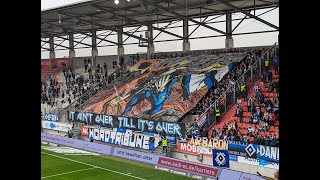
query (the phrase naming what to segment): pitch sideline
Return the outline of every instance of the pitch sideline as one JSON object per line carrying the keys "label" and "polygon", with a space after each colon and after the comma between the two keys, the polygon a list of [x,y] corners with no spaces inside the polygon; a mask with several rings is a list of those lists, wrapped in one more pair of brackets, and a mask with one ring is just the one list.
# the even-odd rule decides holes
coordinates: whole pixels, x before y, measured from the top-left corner
{"label": "pitch sideline", "polygon": [[76,172],[85,171],[85,170],[96,169],[95,167],[91,167],[93,168],[82,169],[68,172],[64,173],[61,173],[53,175],[42,177],[40,178],[43,179],[56,176],[68,174]]}
{"label": "pitch sideline", "polygon": [[67,160],[75,162],[86,165],[96,168],[101,169],[112,172],[126,176],[128,176],[136,179],[147,180],[145,179],[131,175],[123,173],[116,171],[101,167],[93,165],[86,163],[71,159],[63,157],[48,153],[44,152],[41,152],[41,153],[52,156]]}

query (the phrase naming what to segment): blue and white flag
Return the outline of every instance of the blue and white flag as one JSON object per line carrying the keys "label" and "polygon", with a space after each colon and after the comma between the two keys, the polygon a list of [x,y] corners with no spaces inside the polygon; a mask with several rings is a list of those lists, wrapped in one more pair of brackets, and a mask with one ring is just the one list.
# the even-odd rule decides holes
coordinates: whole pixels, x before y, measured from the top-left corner
{"label": "blue and white flag", "polygon": [[229,167],[229,154],[228,150],[218,150],[212,149],[213,159],[213,166],[217,166],[230,168]]}

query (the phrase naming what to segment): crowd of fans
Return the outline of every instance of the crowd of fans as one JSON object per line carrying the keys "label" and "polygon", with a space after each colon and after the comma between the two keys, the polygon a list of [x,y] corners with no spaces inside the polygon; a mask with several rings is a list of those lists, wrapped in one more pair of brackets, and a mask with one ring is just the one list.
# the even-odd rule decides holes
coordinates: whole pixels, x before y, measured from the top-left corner
{"label": "crowd of fans", "polygon": [[249,69],[249,66],[253,64],[256,60],[260,58],[262,51],[263,50],[256,50],[252,51],[249,51],[246,57],[238,63],[233,63],[234,66],[232,70],[231,70],[222,78],[220,82],[208,91],[204,97],[201,100],[195,107],[195,108],[191,110],[191,113],[194,114],[199,115],[213,104],[217,98],[221,96],[229,87],[230,86],[234,84],[239,77]]}
{"label": "crowd of fans", "polygon": [[[224,124],[222,129],[213,129],[211,138],[218,138],[236,142],[236,143],[247,144],[251,143],[270,146],[279,147],[279,133],[278,129],[272,129],[272,133],[269,133],[270,127],[275,128],[275,121],[279,121],[279,79],[273,79],[272,71],[265,67],[265,70],[260,77],[260,85],[253,88],[254,96],[247,97],[247,92],[244,96],[237,98],[237,107],[234,116],[240,119],[240,123],[244,123],[244,118],[249,125],[246,131],[246,134],[240,133],[241,129],[238,125],[237,119],[233,119]],[[232,85],[238,77],[248,69],[249,65],[254,63],[261,55],[264,51],[258,50],[259,51],[250,52],[243,60],[239,62],[239,65],[234,68],[219,82],[217,86],[209,90],[208,92],[192,111],[195,114],[201,115],[206,109],[210,107],[221,94],[225,91],[228,86]],[[208,131],[204,127],[199,128],[196,123],[192,123],[189,129],[189,136],[199,136],[208,137]],[[264,57],[266,59],[270,59],[275,70],[275,74],[279,75],[279,60],[273,51]],[[275,92],[273,97],[265,97],[261,90],[266,88],[268,93]],[[250,112],[252,114],[248,117],[243,117],[244,107],[246,112]]]}
{"label": "crowd of fans", "polygon": [[[52,75],[48,75],[47,81],[41,81],[41,100],[42,104],[46,104],[52,108],[56,106],[64,107],[71,103],[80,97],[79,102],[76,103],[77,108],[78,107],[89,99],[89,96],[82,96],[89,90],[91,96],[95,94],[108,84],[112,82],[116,78],[120,77],[120,76],[125,70],[125,60],[122,55],[119,60],[119,66],[116,60],[112,64],[112,69],[116,70],[116,73],[112,75],[108,74],[108,68],[106,62],[102,65],[98,64],[96,65],[94,73],[91,63],[91,59],[87,58],[84,59],[84,70],[85,74],[82,75],[74,72],[74,68],[70,67],[63,70],[64,78],[64,82],[59,82],[57,78]],[[139,61],[139,55],[137,54],[129,57],[129,61],[132,65]],[[105,83],[99,83],[103,81]],[[99,86],[95,85],[99,84]]]}

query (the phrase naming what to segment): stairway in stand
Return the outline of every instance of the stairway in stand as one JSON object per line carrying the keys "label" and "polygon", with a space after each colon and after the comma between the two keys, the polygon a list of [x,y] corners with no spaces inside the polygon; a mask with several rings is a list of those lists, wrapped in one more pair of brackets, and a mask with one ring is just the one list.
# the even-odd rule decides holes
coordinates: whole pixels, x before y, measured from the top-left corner
{"label": "stairway in stand", "polygon": [[[240,132],[243,136],[247,134],[247,129],[249,126],[249,118],[251,114],[252,113],[247,111],[247,102],[244,102],[244,99],[241,98],[241,105],[243,108],[243,123],[240,123],[240,119],[238,117],[234,117],[236,111],[237,105],[238,104],[234,104],[229,110],[229,111],[220,118],[219,123],[211,127],[208,133],[209,137],[211,137],[212,132],[213,128],[217,130],[218,128],[222,129],[224,123],[228,124],[229,121],[236,119]],[[274,124],[274,126],[270,126],[269,131],[265,133],[263,132],[259,133],[263,136],[264,134],[269,135],[278,131],[279,122],[277,119]],[[273,92],[274,93],[268,93],[267,90],[268,85],[269,84],[265,83],[265,88],[261,89],[261,90],[262,94],[266,97],[270,97],[271,99],[276,91],[275,88]],[[261,88],[260,85],[260,80],[259,78],[249,90],[247,96],[247,97],[254,96],[253,88],[256,84],[257,85]],[[280,75],[274,75],[274,69],[271,69],[271,70],[273,74],[273,79],[278,79]],[[261,112],[265,112],[265,108],[261,108]]]}

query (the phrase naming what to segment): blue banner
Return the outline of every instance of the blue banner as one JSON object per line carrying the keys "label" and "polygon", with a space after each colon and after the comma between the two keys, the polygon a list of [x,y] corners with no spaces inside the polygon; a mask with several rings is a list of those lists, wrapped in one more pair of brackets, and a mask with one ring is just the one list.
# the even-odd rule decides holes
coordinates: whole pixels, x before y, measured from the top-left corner
{"label": "blue banner", "polygon": [[213,166],[217,166],[230,168],[229,167],[229,154],[228,150],[218,150],[212,149],[213,159]]}
{"label": "blue banner", "polygon": [[230,155],[242,156],[244,157],[257,158],[257,152],[256,147],[257,145],[250,144],[248,145],[238,144],[231,142],[228,143],[228,148]]}
{"label": "blue banner", "polygon": [[279,148],[277,147],[266,146],[260,145],[254,145],[256,149],[257,153],[257,158],[261,160],[269,161],[270,162],[279,163]]}

